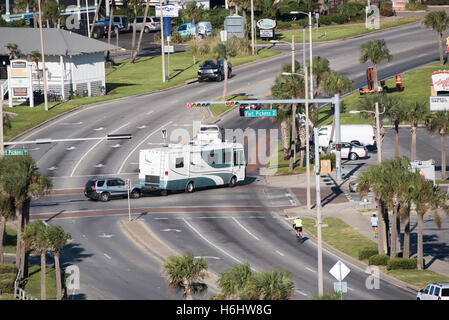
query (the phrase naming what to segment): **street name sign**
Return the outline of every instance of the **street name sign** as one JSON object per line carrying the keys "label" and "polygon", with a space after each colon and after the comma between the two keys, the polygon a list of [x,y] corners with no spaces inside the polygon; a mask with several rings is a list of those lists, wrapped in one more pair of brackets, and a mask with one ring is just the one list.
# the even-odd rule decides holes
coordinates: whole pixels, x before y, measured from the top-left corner
{"label": "street name sign", "polygon": [[276,117],[277,115],[277,110],[275,109],[272,109],[268,110],[253,110],[245,111],[245,117]]}
{"label": "street name sign", "polygon": [[4,151],[4,155],[28,155],[28,150],[26,149],[5,149]]}
{"label": "street name sign", "polygon": [[350,270],[344,263],[339,260],[331,269],[329,272],[339,281],[341,282],[350,272]]}

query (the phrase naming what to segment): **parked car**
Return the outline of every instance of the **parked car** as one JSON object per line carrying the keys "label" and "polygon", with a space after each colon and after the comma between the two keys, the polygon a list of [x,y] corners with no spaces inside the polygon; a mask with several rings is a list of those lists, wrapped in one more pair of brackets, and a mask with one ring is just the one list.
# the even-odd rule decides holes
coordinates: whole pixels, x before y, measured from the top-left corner
{"label": "parked car", "polygon": [[[372,146],[376,144],[376,139],[372,125],[340,125],[340,131],[341,141],[346,141],[357,144],[367,146]],[[319,127],[319,147],[328,147],[329,143],[332,126],[330,125]],[[335,142],[335,137],[336,133],[334,129],[333,139],[331,140]]]}
{"label": "parked car", "polygon": [[[114,14],[112,22],[112,28],[116,33],[118,29],[121,32],[128,31],[132,30],[129,23],[129,19],[125,16],[121,15],[115,16]],[[109,27],[109,25],[110,17],[108,16],[103,20],[98,21],[98,23],[101,23],[107,27]]]}
{"label": "parked car", "polygon": [[[84,195],[88,198],[95,200],[100,200],[104,202],[108,201],[112,197],[127,197],[128,193],[124,180],[119,178],[92,178],[86,183],[84,191]],[[141,196],[141,186],[138,184],[132,184],[130,190],[130,197],[136,199]]]}
{"label": "parked car", "polygon": [[[195,24],[191,23],[183,23],[172,32],[178,32],[181,36],[190,35],[195,36],[196,33],[195,28]],[[198,25],[198,37],[201,39],[207,36],[211,36],[213,34],[212,31],[212,24],[209,22],[199,22]]]}
{"label": "parked car", "polygon": [[[256,110],[260,110],[262,106],[262,105],[255,102],[254,103],[246,104],[242,104],[239,106],[239,110],[240,116],[244,116],[245,115],[245,111]],[[253,100],[257,101],[257,99],[247,99],[249,100]]]}
{"label": "parked car", "polygon": [[[141,31],[143,24],[144,26],[144,31],[145,33],[149,33],[151,31],[160,31],[161,29],[161,24],[160,17],[155,17],[147,16],[145,25],[143,22],[144,16],[137,16],[136,19],[136,31]],[[133,21],[131,24],[131,29],[133,26]]]}
{"label": "parked car", "polygon": [[[342,142],[341,145],[341,156],[342,158],[346,158],[352,160],[356,160],[360,158],[364,158],[368,156],[368,151],[366,147],[365,146],[361,146],[346,142]],[[331,153],[336,153],[336,151],[335,144],[332,144],[331,149]]]}
{"label": "parked car", "polygon": [[430,284],[426,286],[424,290],[422,288],[417,294],[417,300],[449,300],[449,283],[433,283],[435,284]]}
{"label": "parked car", "polygon": [[[95,23],[95,25],[93,31],[92,38],[97,39],[105,37],[107,37],[107,29],[103,24],[99,23]],[[83,19],[79,21],[79,28],[73,29],[68,29],[68,31],[70,31],[86,36],[88,36],[89,32],[87,26],[87,20]],[[92,24],[89,25],[89,31],[90,29]]]}
{"label": "parked car", "polygon": [[[200,82],[204,80],[216,80],[220,81],[224,80],[225,76],[224,67],[224,60],[221,59],[217,61],[211,60],[206,60],[200,67],[198,71],[198,81]],[[228,61],[228,78],[232,77],[232,64]]]}

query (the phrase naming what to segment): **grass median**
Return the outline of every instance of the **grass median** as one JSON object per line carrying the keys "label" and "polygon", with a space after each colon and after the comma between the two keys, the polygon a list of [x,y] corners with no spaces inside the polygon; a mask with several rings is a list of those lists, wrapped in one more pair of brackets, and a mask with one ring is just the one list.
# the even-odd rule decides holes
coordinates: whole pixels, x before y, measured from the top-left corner
{"label": "grass median", "polygon": [[[289,168],[290,159],[284,160],[282,140],[278,142],[277,152],[271,152],[271,155],[269,163],[267,167],[267,175],[283,175],[300,174],[306,172],[306,166],[302,167],[299,165],[300,161],[300,151],[296,152],[295,163],[295,169],[290,173]],[[310,164],[310,170],[312,171],[315,165]]]}
{"label": "grass median", "polygon": [[[181,52],[170,55],[170,81],[166,83],[162,82],[162,74],[161,65],[162,61],[160,56],[139,58],[133,65],[128,60],[119,62],[111,69],[106,69],[106,85],[108,94],[103,96],[87,97],[79,97],[62,103],[56,102],[49,102],[49,111],[45,111],[43,103],[36,104],[34,108],[27,106],[16,106],[12,108],[4,108],[4,112],[11,112],[16,114],[11,120],[11,129],[5,129],[4,140],[9,141],[19,134],[55,116],[83,105],[101,102],[141,94],[148,93],[182,84],[187,80],[192,79],[197,77],[197,71],[201,62],[211,57],[205,57],[196,60],[195,65],[191,54],[187,52]],[[278,50],[272,50],[264,49],[258,51],[258,55],[254,56],[236,56],[230,60],[233,67],[264,58],[270,57],[282,53]]]}
{"label": "grass median", "polygon": [[[322,228],[322,237],[323,241],[342,252],[356,259],[358,259],[359,250],[364,248],[377,249],[377,243],[362,235],[340,219],[331,217],[323,218],[323,223],[328,226]],[[441,282],[449,282],[449,278],[438,274],[430,270],[386,270],[386,266],[379,266],[381,271],[387,274],[412,285],[419,287],[426,287],[424,286],[430,283]],[[303,219],[304,228],[306,229],[314,235],[317,236],[317,231],[315,225],[315,220],[311,219]],[[368,263],[365,259],[364,263]]]}
{"label": "grass median", "polygon": [[[416,17],[406,17],[397,20],[380,22],[380,29],[368,29],[365,27],[365,23],[358,23],[321,27],[317,30],[313,28],[312,32],[312,42],[319,42],[337,40],[358,36],[403,25],[419,21],[420,19]],[[293,34],[295,37],[295,43],[302,43],[303,35],[302,27],[299,27],[294,30],[279,31],[277,34],[277,40],[290,42]],[[306,28],[306,42],[308,42],[309,36],[308,28]],[[258,41],[258,43],[271,43],[267,41]]]}

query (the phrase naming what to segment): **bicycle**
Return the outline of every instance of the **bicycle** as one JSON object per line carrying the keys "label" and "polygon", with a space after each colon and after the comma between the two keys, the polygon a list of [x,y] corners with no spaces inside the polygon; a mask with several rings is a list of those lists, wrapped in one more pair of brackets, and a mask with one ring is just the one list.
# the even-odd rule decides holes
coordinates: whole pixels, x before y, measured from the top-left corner
{"label": "bicycle", "polygon": [[302,228],[301,229],[299,228],[295,228],[294,226],[294,228],[296,235],[297,241],[300,243],[302,243],[304,239],[302,235],[301,236]]}

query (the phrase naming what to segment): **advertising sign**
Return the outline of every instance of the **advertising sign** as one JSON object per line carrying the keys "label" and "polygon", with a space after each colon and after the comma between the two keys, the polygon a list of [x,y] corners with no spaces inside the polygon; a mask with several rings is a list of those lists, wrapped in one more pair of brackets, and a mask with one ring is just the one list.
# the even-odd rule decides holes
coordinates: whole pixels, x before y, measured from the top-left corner
{"label": "advertising sign", "polygon": [[263,38],[273,38],[274,36],[274,30],[272,29],[260,29],[260,37]]}
{"label": "advertising sign", "polygon": [[20,59],[11,60],[11,62],[7,69],[8,71],[8,79],[9,101],[9,107],[13,107],[13,99],[18,99],[29,98],[31,107],[34,107],[32,81],[31,64],[26,60]]}
{"label": "advertising sign", "polygon": [[274,29],[276,26],[276,21],[271,19],[262,19],[256,22],[257,26],[260,29]]}
{"label": "advertising sign", "polygon": [[435,92],[445,91],[449,91],[449,72],[448,70],[444,70],[442,71],[438,71],[433,73],[431,77],[431,79]]}
{"label": "advertising sign", "polygon": [[[179,9],[177,4],[165,4],[167,5],[162,5],[163,16],[166,17],[178,17],[179,11],[178,13],[178,9]],[[157,17],[161,17],[161,12],[160,7],[159,5],[155,5],[156,18]]]}
{"label": "advertising sign", "polygon": [[430,111],[449,111],[449,96],[431,96],[430,95],[429,100]]}

